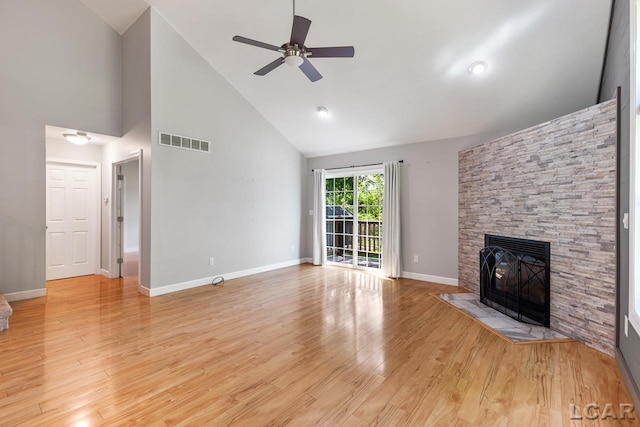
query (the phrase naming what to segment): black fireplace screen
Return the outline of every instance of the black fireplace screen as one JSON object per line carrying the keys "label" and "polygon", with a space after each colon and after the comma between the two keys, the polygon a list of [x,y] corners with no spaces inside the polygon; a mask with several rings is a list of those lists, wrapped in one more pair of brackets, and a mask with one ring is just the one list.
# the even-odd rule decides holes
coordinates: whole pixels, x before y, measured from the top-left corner
{"label": "black fireplace screen", "polygon": [[485,246],[480,252],[480,296],[483,303],[519,321],[527,323],[549,327],[550,317],[550,243],[538,241],[491,235],[485,235]]}

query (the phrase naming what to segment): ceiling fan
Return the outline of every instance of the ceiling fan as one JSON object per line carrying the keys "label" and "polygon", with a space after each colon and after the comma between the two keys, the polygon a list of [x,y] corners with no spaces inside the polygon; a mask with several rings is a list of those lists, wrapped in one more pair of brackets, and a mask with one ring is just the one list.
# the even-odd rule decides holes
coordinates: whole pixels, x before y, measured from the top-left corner
{"label": "ceiling fan", "polygon": [[304,45],[311,23],[309,19],[301,16],[295,15],[295,0],[294,1],[294,17],[290,41],[279,47],[274,45],[235,35],[232,40],[239,42],[262,48],[280,52],[282,56],[254,73],[256,75],[263,76],[272,71],[284,63],[298,67],[313,83],[323,77],[311,63],[308,58],[354,57],[354,46],[308,48]]}

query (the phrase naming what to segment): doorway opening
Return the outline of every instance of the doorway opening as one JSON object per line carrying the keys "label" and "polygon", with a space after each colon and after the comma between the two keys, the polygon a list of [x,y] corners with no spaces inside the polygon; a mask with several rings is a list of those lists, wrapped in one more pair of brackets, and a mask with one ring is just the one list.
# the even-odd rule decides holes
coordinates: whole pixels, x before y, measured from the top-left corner
{"label": "doorway opening", "polygon": [[136,156],[113,165],[114,188],[115,252],[118,277],[129,278],[135,278],[140,284],[140,267],[141,211],[141,178],[140,157]]}
{"label": "doorway opening", "polygon": [[327,174],[325,193],[326,215],[326,242],[327,262],[336,264],[364,268],[380,269],[382,264],[382,212],[384,189],[384,177],[382,168],[377,168],[355,172],[351,170],[347,172],[336,171]]}

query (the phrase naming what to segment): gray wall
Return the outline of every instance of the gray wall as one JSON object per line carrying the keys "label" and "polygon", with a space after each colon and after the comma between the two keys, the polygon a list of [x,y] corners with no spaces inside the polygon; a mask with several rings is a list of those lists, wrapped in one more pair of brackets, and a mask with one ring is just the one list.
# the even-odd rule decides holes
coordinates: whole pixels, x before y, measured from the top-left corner
{"label": "gray wall", "polygon": [[[150,11],[148,10],[122,35],[122,138],[120,142],[107,144],[104,148],[103,183],[103,194],[110,194],[111,200],[112,164],[125,160],[133,152],[142,150],[142,208],[140,252],[140,280],[142,285],[149,286],[150,280],[151,246],[151,129],[150,54]],[[112,218],[113,212],[113,204],[103,205],[102,216],[102,235],[103,239],[102,268],[108,270],[112,267],[115,256],[113,245],[114,234]],[[110,271],[112,276],[116,272]]]}
{"label": "gray wall", "polygon": [[[629,167],[630,133],[630,39],[629,26],[630,22],[629,2],[625,0],[615,0],[609,38],[608,50],[606,58],[600,95],[600,102],[613,98],[617,86],[621,86],[621,100],[622,110],[620,120],[621,129],[620,148],[620,198],[618,208],[620,213],[629,212],[629,189],[630,171]],[[628,315],[629,303],[629,232],[619,223],[620,237],[619,249],[620,255],[618,340],[618,346],[637,385],[640,385],[640,338],[633,327],[629,326],[629,337],[624,336],[624,316]]]}
{"label": "gray wall", "polygon": [[[458,275],[458,151],[476,145],[489,141],[509,133],[508,131],[495,133],[405,145],[309,159],[306,174],[307,179],[306,222],[307,237],[305,254],[308,258],[312,254],[311,229],[311,218],[307,213],[313,208],[312,197],[312,178],[311,169],[341,167],[377,163],[394,160],[404,160],[401,170],[401,190],[402,228],[401,247],[403,271],[413,273],[456,280]],[[418,255],[419,263],[413,262],[413,255]]]}
{"label": "gray wall", "polygon": [[123,165],[124,185],[124,252],[138,252],[139,248],[139,217],[140,213],[139,198],[139,162],[137,160],[128,162]]}
{"label": "gray wall", "polygon": [[48,159],[52,158],[59,159],[91,162],[98,163],[102,163],[102,147],[98,145],[86,144],[88,145],[74,145],[63,139],[46,138],[46,158]]}
{"label": "gray wall", "polygon": [[[151,11],[151,64],[153,180],[152,194],[152,259],[151,284],[154,288],[298,259],[300,255],[301,225],[301,176],[305,161],[298,151],[278,132],[190,46],[156,12]],[[157,142],[158,131],[166,132],[210,141],[212,145],[210,154],[161,146]],[[209,267],[209,257],[215,257],[215,266]]]}
{"label": "gray wall", "polygon": [[59,0],[54,2],[46,0],[3,0],[0,4],[0,39],[3,45],[0,60],[0,157],[3,161],[0,176],[3,182],[12,184],[0,187],[0,292],[11,293],[45,288],[45,125],[48,124],[110,135],[119,135],[121,131],[120,58],[120,36],[77,0]]}

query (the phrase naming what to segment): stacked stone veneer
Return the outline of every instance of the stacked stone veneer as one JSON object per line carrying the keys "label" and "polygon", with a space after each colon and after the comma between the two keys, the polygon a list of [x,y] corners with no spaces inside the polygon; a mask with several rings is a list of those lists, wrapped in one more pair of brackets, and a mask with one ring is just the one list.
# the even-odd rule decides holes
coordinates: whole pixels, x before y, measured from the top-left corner
{"label": "stacked stone veneer", "polygon": [[616,101],[612,100],[513,134],[459,153],[459,285],[479,295],[479,251],[484,245],[485,233],[551,242],[551,269],[550,284],[551,328],[609,354],[613,354],[615,342],[616,208]]}

